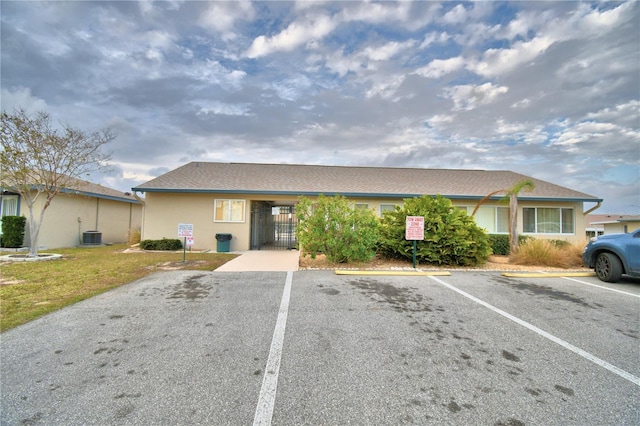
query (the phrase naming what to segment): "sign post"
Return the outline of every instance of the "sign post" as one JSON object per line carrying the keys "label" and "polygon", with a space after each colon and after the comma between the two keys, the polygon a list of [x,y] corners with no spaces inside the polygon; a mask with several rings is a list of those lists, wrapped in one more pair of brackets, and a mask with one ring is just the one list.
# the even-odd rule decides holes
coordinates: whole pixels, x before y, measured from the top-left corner
{"label": "sign post", "polygon": [[417,242],[419,240],[424,240],[424,217],[420,216],[406,216],[406,223],[405,240],[413,240],[413,268],[415,269],[417,264],[416,260]]}
{"label": "sign post", "polygon": [[186,262],[186,253],[187,239],[189,239],[190,246],[194,245],[193,244],[193,224],[179,223],[178,226],[178,237],[183,237],[183,263]]}

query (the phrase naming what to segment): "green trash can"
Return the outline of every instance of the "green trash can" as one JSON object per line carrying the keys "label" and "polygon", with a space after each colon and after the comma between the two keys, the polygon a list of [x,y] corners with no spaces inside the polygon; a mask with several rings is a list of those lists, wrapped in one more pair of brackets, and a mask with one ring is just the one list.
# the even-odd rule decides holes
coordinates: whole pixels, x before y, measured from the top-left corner
{"label": "green trash can", "polygon": [[232,235],[231,234],[223,233],[219,233],[215,235],[215,237],[217,241],[217,249],[216,247],[217,252],[229,252],[230,250],[230,240],[232,239]]}

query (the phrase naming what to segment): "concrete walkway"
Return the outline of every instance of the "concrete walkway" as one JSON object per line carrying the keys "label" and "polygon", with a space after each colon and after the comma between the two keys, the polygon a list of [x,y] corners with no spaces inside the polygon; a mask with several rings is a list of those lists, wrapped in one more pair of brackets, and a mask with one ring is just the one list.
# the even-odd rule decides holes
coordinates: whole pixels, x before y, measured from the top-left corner
{"label": "concrete walkway", "polygon": [[216,271],[225,272],[262,271],[297,271],[300,253],[296,250],[253,250],[240,253],[241,255],[216,269]]}

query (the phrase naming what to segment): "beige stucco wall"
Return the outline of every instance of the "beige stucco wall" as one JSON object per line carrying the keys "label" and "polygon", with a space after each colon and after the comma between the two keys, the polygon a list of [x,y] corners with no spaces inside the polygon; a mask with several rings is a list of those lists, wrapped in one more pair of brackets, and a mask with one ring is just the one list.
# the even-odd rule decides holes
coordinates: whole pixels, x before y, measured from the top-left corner
{"label": "beige stucco wall", "polygon": [[634,231],[640,227],[640,221],[627,221],[629,222],[607,223],[604,224],[604,234],[626,233],[624,232],[630,233]]}
{"label": "beige stucco wall", "polygon": [[[136,229],[141,227],[142,213],[142,205],[86,196],[58,194],[52,201],[45,213],[38,240],[38,246],[49,248],[75,247],[81,244],[83,232],[96,230],[102,232],[102,243],[112,243],[127,242],[130,228]],[[44,199],[39,199],[34,207],[35,211],[39,211],[44,203]],[[20,213],[28,218],[28,212],[26,204],[22,203]],[[27,222],[25,245],[29,243],[28,230],[29,226]]]}
{"label": "beige stucco wall", "polygon": [[[250,244],[250,215],[251,201],[276,201],[285,204],[295,204],[295,198],[278,196],[210,194],[168,193],[146,193],[143,214],[142,239],[177,238],[178,224],[183,223],[193,224],[194,245],[193,250],[216,250],[217,242],[214,236],[218,233],[230,233],[232,237],[230,244],[230,251],[242,251],[249,250]],[[244,222],[214,222],[214,205],[216,199],[246,200]]]}
{"label": "beige stucco wall", "polygon": [[[250,215],[251,201],[269,201],[286,205],[295,204],[297,197],[253,194],[200,194],[178,193],[159,193],[151,192],[145,194],[145,204],[143,218],[142,239],[177,238],[178,223],[189,223],[194,225],[194,250],[216,250],[215,233],[231,233],[230,251],[250,250],[251,219]],[[580,244],[586,240],[585,233],[586,220],[583,214],[583,206],[581,202],[573,203],[519,201],[518,226],[521,234],[523,227],[522,207],[561,207],[574,209],[575,229],[574,234],[529,234],[538,238],[561,239]],[[241,223],[224,223],[214,222],[214,199],[224,199],[245,200],[245,220]],[[381,204],[395,204],[402,205],[402,200],[395,198],[384,199],[364,198],[353,198],[354,203],[368,203],[368,208],[379,214]],[[476,203],[463,200],[453,200],[455,205],[468,207],[472,210]],[[485,206],[505,206],[505,204],[486,203]]]}

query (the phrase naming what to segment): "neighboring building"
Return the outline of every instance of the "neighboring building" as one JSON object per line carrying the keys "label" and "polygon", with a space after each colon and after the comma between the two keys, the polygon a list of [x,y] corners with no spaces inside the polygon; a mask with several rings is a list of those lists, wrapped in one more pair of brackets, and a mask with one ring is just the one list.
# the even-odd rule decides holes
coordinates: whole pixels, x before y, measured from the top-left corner
{"label": "neighboring building", "polygon": [[[49,249],[78,246],[86,242],[94,244],[98,238],[104,243],[126,242],[129,230],[141,228],[142,204],[132,195],[78,179],[72,189],[64,189],[54,198],[45,213],[38,239],[39,249]],[[19,195],[12,192],[4,187],[0,195],[0,217],[22,215],[28,217],[27,206],[22,203]],[[44,202],[44,196],[40,196],[33,209],[39,212]],[[25,233],[25,245],[29,244],[29,224],[27,223]]]}
{"label": "neighboring building", "polygon": [[628,215],[606,214],[596,215],[598,214],[587,215],[587,235],[591,237],[594,236],[606,234],[625,233],[631,233],[640,227],[640,215]]}
{"label": "neighboring building", "polygon": [[[355,207],[372,209],[379,215],[402,204],[404,198],[439,194],[451,199],[455,205],[471,213],[478,201],[491,192],[509,188],[529,177],[509,171],[457,170],[405,168],[359,167],[273,164],[192,162],[131,189],[146,194],[143,212],[142,239],[177,238],[178,223],[193,224],[194,249],[217,249],[215,234],[226,233],[233,235],[230,245],[232,252],[252,249],[289,248],[295,245],[295,205],[299,196],[342,195],[353,201]],[[597,197],[533,178],[535,189],[531,192],[522,192],[519,197],[518,227],[520,233],[546,238],[561,239],[577,242],[584,242],[586,225],[584,203],[597,203],[591,210],[599,206],[602,200]],[[499,201],[502,196],[496,196],[482,206],[476,214],[476,222],[490,233],[508,233],[508,207]]]}

